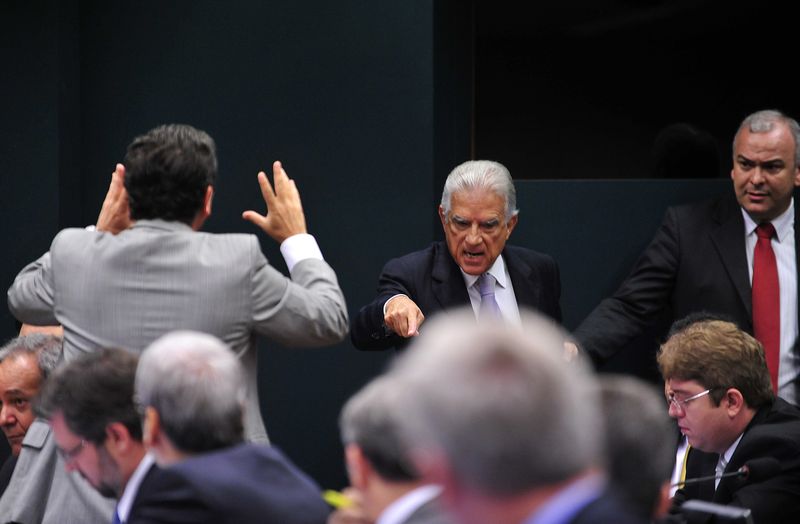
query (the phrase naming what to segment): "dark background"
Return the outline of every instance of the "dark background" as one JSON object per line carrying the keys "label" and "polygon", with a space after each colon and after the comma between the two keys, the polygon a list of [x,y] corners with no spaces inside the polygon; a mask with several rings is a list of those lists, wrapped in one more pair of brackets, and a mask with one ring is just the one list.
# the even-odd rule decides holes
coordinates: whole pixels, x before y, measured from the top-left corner
{"label": "dark background", "polygon": [[[94,223],[113,168],[134,136],[164,122],[185,122],[208,131],[217,141],[220,171],[212,216],[205,229],[214,232],[258,232],[239,217],[245,208],[263,209],[255,175],[280,158],[300,189],[309,227],[338,275],[352,315],[373,296],[378,273],[387,259],[422,247],[442,235],[435,212],[444,178],[453,166],[472,157],[504,161],[517,179],[549,179],[518,182],[521,223],[512,241],[553,254],[561,265],[565,326],[572,328],[619,283],[657,226],[667,204],[700,198],[728,188],[725,180],[688,180],[684,178],[728,176],[730,141],[740,119],[755,110],[774,106],[796,116],[793,22],[786,9],[768,1],[755,6],[696,1],[563,2],[543,7],[504,1],[289,1],[11,1],[0,2],[1,117],[0,122],[0,221],[5,249],[0,264],[0,282],[7,287],[21,268],[45,251],[58,229]],[[390,353],[358,353],[348,342],[318,350],[288,350],[262,340],[259,370],[263,411],[271,439],[325,487],[340,488],[346,483],[335,421],[344,399],[386,366]],[[628,347],[607,369],[626,369],[653,378],[652,353]],[[684,122],[704,138],[658,149],[655,140],[664,127]],[[7,310],[1,308],[0,339],[12,338],[17,327]],[[260,234],[268,259],[286,271],[276,245]],[[642,341],[652,350],[659,334],[653,332]],[[666,164],[658,171],[672,180],[645,180]]]}

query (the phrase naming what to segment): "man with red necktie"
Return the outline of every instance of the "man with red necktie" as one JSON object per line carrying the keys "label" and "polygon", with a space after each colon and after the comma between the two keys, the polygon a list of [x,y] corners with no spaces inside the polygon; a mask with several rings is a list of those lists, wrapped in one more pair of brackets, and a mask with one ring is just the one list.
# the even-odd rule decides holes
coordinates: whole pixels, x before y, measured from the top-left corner
{"label": "man with red necktie", "polygon": [[574,332],[581,348],[597,362],[603,362],[639,335],[664,311],[669,311],[673,319],[680,319],[694,312],[703,311],[732,319],[744,330],[753,334],[764,346],[773,386],[780,396],[793,403],[800,401],[797,391],[800,357],[798,353],[797,256],[797,207],[793,202],[793,190],[800,185],[800,127],[795,120],[777,111],[767,110],[750,114],[740,125],[733,142],[733,168],[731,173],[734,194],[703,202],[668,208],[662,225],[628,277],[613,296],[603,301]]}

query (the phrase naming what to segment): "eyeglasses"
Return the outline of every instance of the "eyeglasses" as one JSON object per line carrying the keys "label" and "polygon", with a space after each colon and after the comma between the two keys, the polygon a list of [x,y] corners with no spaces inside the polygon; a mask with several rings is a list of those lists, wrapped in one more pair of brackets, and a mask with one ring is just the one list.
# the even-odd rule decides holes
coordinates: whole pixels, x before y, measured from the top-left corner
{"label": "eyeglasses", "polygon": [[58,452],[64,462],[68,464],[77,458],[86,445],[86,441],[82,439],[77,445],[72,448],[68,450],[61,449],[61,448],[56,446]]}
{"label": "eyeglasses", "polygon": [[685,408],[690,402],[709,394],[714,388],[710,388],[682,400],[675,398],[675,393],[670,393],[667,400],[671,406],[674,406],[677,412],[685,412]]}

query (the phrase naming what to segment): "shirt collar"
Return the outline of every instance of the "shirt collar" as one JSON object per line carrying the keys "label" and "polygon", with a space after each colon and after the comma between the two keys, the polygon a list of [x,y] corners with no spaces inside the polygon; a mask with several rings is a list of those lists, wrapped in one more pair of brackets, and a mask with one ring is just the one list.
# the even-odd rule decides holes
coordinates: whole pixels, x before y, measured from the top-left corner
{"label": "shirt collar", "polygon": [[437,485],[425,485],[414,489],[399,498],[386,507],[377,520],[375,524],[395,524],[404,522],[419,508],[439,495],[441,491],[441,487]]}
{"label": "shirt collar", "polygon": [[729,463],[738,445],[742,438],[744,433],[741,433],[738,437],[725,452],[721,456],[724,460],[725,464]]}
{"label": "shirt collar", "polygon": [[159,219],[142,219],[135,222],[131,229],[148,229],[155,230],[178,231],[185,231],[189,232],[194,230],[187,224],[179,221],[171,221]]}
{"label": "shirt collar", "polygon": [[[506,288],[507,286],[506,273],[505,266],[502,254],[498,256],[493,264],[486,273],[488,273],[493,277],[494,277],[498,285],[502,288]],[[471,288],[476,282],[481,275],[472,275],[467,273],[460,269],[466,285],[467,289]]]}
{"label": "shirt collar", "polygon": [[[793,230],[794,216],[794,203],[792,198],[789,207],[780,215],[771,221],[775,229],[778,242],[783,242],[787,235],[791,234]],[[742,207],[741,209],[745,224],[745,231],[747,236],[754,234],[755,230],[758,225]]]}
{"label": "shirt collar", "polygon": [[154,464],[154,458],[150,453],[146,453],[129,479],[118,502],[116,510],[121,522],[126,522],[130,513],[131,508],[139,487],[146,474]]}

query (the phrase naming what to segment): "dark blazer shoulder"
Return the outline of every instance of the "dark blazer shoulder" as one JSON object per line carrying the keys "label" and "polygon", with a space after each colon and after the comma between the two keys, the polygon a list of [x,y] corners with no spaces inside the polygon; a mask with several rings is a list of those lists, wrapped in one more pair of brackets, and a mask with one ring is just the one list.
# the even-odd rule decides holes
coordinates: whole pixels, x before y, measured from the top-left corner
{"label": "dark blazer shoulder", "polygon": [[135,509],[131,514],[128,524],[139,524],[163,522],[184,523],[199,523],[280,522],[286,524],[322,524],[326,521],[329,509],[322,499],[319,487],[274,447],[252,444],[243,444],[196,456],[182,461],[172,466],[158,470],[141,486]]}

